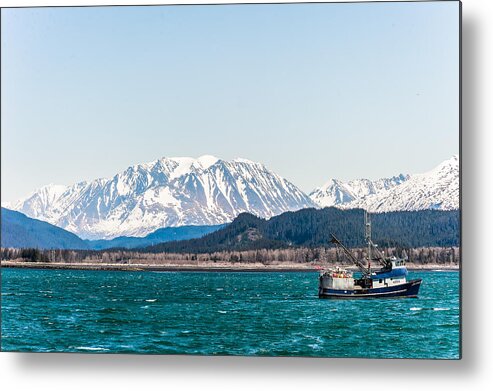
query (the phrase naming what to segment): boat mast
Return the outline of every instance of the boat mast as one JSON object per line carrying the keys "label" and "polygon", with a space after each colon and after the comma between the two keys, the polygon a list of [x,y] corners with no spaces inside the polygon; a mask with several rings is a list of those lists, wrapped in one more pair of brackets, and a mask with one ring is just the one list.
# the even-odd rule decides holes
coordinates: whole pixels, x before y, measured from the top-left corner
{"label": "boat mast", "polygon": [[368,247],[368,260],[371,260],[371,247],[372,249],[371,242],[371,222],[368,214],[366,210],[364,211],[365,229],[365,239],[367,243]]}
{"label": "boat mast", "polygon": [[[370,214],[364,209],[365,229],[365,239],[367,243],[368,247],[368,270],[371,275],[371,270],[370,266],[371,264],[371,260],[377,260],[383,267],[388,267],[388,261],[386,260],[384,255],[377,247],[373,242],[371,238],[371,223]],[[375,258],[372,258],[372,250],[376,254]]]}
{"label": "boat mast", "polygon": [[367,251],[368,265],[368,273],[371,274],[371,261],[372,257],[371,252],[372,248],[371,233],[371,222],[370,217],[366,210],[364,210],[365,230],[365,239],[367,243],[368,247]]}

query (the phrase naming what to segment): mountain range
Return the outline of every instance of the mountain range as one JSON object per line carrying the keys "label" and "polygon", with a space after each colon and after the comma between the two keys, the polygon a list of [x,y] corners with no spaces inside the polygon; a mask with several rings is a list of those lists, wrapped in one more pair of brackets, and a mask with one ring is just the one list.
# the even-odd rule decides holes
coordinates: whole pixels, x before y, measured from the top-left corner
{"label": "mountain range", "polygon": [[225,224],[221,225],[203,226],[186,226],[161,228],[143,237],[130,237],[122,236],[111,239],[89,240],[84,241],[88,246],[89,249],[96,250],[102,250],[114,248],[120,248],[131,249],[147,247],[170,241],[176,241],[187,240],[195,238],[199,238],[205,235],[216,231],[224,227]]}
{"label": "mountain range", "polygon": [[201,237],[224,227],[224,225],[206,226],[186,226],[161,228],[143,237],[119,237],[109,240],[84,240],[72,233],[46,222],[31,218],[19,212],[1,207],[1,248],[27,248],[50,249],[95,250],[103,250],[113,248],[123,248],[130,249],[155,245],[169,241],[178,241]]}
{"label": "mountain range", "polygon": [[454,210],[459,209],[459,155],[454,155],[453,157],[443,162],[428,172],[420,174],[402,174],[388,178],[384,178],[373,181],[366,179],[361,179],[345,182],[334,179],[329,180],[326,184],[310,193],[310,198],[321,207],[334,206],[345,209],[362,208],[374,213],[396,211],[410,211],[431,209],[442,210]]}
{"label": "mountain range", "polygon": [[384,178],[373,181],[366,179],[357,179],[346,182],[336,179],[331,179],[321,187],[314,190],[309,195],[312,200],[322,207],[333,206],[347,206],[353,202],[362,200],[371,195],[375,195],[399,185],[411,178],[409,175],[400,174],[400,175],[388,178]]}
{"label": "mountain range", "polygon": [[454,210],[459,208],[459,157],[455,156],[443,162],[432,170],[422,174],[402,174],[377,180],[359,179],[346,182],[334,179],[307,195],[293,184],[270,170],[262,164],[243,159],[227,161],[208,155],[197,158],[162,158],[149,163],[134,165],[110,178],[78,183],[70,186],[50,185],[40,188],[24,199],[3,205],[33,218],[45,221],[74,233],[85,239],[101,239],[108,240],[120,237],[144,237],[161,228],[188,226],[214,226],[231,222],[240,214],[245,212],[267,219],[287,211],[332,206],[343,209],[362,208],[372,212],[411,211],[431,209],[442,210]]}
{"label": "mountain range", "polygon": [[28,216],[49,222],[87,239],[110,239],[119,236],[144,236],[160,228],[188,225],[215,225],[227,223],[243,212],[249,212],[261,217],[268,218],[286,211],[316,206],[310,198],[290,182],[269,170],[264,165],[244,159],[226,161],[208,155],[197,158],[164,158],[148,163],[135,165],[108,179],[99,179],[89,182],[81,182],[71,186],[49,185],[37,190],[26,198],[4,206],[22,212]]}

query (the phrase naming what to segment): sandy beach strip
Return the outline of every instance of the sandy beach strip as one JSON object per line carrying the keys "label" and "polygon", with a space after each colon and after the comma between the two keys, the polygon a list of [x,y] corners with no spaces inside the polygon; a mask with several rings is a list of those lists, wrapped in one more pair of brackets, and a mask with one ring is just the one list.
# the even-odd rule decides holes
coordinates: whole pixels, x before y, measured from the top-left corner
{"label": "sandy beach strip", "polygon": [[[127,264],[117,263],[72,263],[9,261],[1,261],[1,268],[54,269],[92,270],[121,271],[153,271],[202,272],[206,271],[215,272],[315,272],[325,268],[335,267],[335,265],[294,264],[290,263],[273,265],[266,265],[258,263],[201,263],[187,264],[169,263],[156,265],[154,264],[143,264],[133,263]],[[459,265],[451,264],[429,264],[423,265],[408,263],[406,267],[410,270],[460,270]],[[355,270],[352,266],[345,269]]]}

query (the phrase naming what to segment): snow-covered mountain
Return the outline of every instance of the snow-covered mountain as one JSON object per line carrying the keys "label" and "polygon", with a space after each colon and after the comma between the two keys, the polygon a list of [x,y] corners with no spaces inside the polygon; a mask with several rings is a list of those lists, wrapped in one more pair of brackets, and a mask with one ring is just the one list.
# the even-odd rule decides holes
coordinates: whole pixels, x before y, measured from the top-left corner
{"label": "snow-covered mountain", "polygon": [[71,186],[49,185],[37,190],[28,197],[5,206],[23,213],[30,217],[46,221],[86,238],[110,239],[119,236],[143,236],[159,228],[187,225],[215,225],[229,222],[242,212],[248,212],[266,218],[285,212],[315,206],[311,199],[290,182],[269,170],[264,165],[244,159],[226,161],[207,155],[196,159],[183,157],[177,158],[164,158],[148,163],[135,165],[109,179],[99,179],[89,182],[81,182]]}
{"label": "snow-covered mountain", "polygon": [[374,181],[363,179],[346,182],[331,180],[321,187],[310,193],[311,199],[320,206],[334,206],[345,209],[354,208],[364,208],[372,212],[383,212],[407,210],[414,210],[433,209],[448,210],[459,209],[459,156],[455,155],[428,172],[422,174],[406,175],[401,175],[390,178],[385,178]]}
{"label": "snow-covered mountain", "polygon": [[366,179],[358,179],[345,182],[335,179],[331,179],[321,187],[316,189],[310,193],[310,198],[320,206],[337,206],[344,205],[371,195],[376,194],[401,184],[409,179],[409,175],[402,174],[389,178],[384,178],[374,181]]}

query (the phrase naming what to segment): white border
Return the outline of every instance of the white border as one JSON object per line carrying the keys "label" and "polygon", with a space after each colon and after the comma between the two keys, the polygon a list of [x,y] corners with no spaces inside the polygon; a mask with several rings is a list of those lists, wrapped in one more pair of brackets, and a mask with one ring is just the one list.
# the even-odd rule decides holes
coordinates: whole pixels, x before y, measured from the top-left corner
{"label": "white border", "polygon": [[[119,390],[150,390],[154,389],[189,390],[265,390],[337,390],[377,388],[381,390],[463,390],[490,389],[493,379],[492,308],[493,294],[491,278],[493,260],[491,245],[492,230],[493,176],[489,167],[493,167],[493,125],[491,120],[492,104],[493,35],[492,0],[463,0],[463,141],[462,145],[463,203],[463,361],[329,359],[218,357],[90,355],[74,354],[38,354],[0,353],[0,381],[5,390],[96,390],[100,389]],[[204,1],[138,1],[30,0],[0,0],[0,6],[124,4],[208,3]]]}

